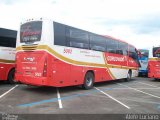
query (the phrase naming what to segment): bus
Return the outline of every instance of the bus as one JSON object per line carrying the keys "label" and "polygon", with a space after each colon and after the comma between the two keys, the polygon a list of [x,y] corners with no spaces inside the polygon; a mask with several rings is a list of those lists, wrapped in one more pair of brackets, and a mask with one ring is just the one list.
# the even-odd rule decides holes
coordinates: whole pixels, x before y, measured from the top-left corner
{"label": "bus", "polygon": [[156,79],[160,79],[160,47],[153,47],[150,51],[149,59],[148,66],[148,77]]}
{"label": "bus", "polygon": [[61,87],[68,86],[81,85],[85,89],[91,89],[95,82],[99,82],[103,81],[120,79],[125,78],[128,80],[138,75],[138,66],[139,68],[138,60],[138,56],[137,51],[135,47],[127,43],[117,39],[110,37],[100,35],[83,30],[53,21],[44,19],[40,19],[38,20],[32,20],[24,22],[20,27],[20,31],[18,32],[16,48],[16,65],[15,80],[25,84],[39,86],[46,86]]}
{"label": "bus", "polygon": [[148,64],[149,50],[147,49],[138,49],[138,50],[140,53],[141,54],[140,57],[138,57],[140,65],[139,72],[139,76],[147,76],[148,74]]}
{"label": "bus", "polygon": [[16,45],[16,41],[17,31],[3,28],[0,28],[0,80],[7,81],[10,83],[15,83],[14,79],[15,65],[15,59]]}

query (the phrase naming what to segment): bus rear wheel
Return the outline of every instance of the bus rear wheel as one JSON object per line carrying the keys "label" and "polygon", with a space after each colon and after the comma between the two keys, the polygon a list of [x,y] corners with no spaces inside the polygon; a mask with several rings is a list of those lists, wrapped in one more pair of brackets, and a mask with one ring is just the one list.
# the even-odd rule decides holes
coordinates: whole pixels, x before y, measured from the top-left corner
{"label": "bus rear wheel", "polygon": [[14,79],[15,69],[13,69],[9,72],[8,77],[8,82],[11,84],[17,83],[16,82]]}
{"label": "bus rear wheel", "polygon": [[83,89],[87,89],[86,90],[93,88],[94,80],[94,74],[91,72],[87,72],[84,79],[84,84],[82,85]]}

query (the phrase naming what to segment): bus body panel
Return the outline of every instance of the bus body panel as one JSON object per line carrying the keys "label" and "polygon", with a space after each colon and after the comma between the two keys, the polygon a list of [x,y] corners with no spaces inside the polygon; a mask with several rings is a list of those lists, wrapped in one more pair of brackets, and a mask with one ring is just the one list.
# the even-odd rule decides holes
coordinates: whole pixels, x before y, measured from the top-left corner
{"label": "bus body panel", "polygon": [[[45,49],[43,50],[39,50],[24,52],[23,51],[17,52],[16,56],[17,66],[15,78],[17,81],[21,81],[22,83],[35,85],[46,86],[53,86],[57,87],[70,86],[83,84],[84,80],[84,77],[87,71],[93,71],[95,75],[95,82],[98,82],[110,80],[125,78],[127,74],[129,69],[135,69],[138,65],[131,59],[132,66],[129,68],[126,61],[131,58],[127,56],[122,57],[122,55],[116,55],[108,53],[102,53],[99,56],[98,55],[95,51],[90,51],[89,54],[93,54],[90,56],[85,52],[82,55],[86,61],[80,62],[81,63],[77,62],[79,60],[80,56],[76,58],[72,61],[72,59],[65,59],[69,57],[64,56],[65,54],[66,53],[62,52],[51,54],[52,52]],[[88,64],[90,63],[88,57],[94,57],[93,53],[97,55],[96,57],[104,64],[98,64],[98,63],[96,60],[94,64]],[[47,76],[43,78],[43,69],[45,58],[47,58]],[[137,70],[133,70],[133,71],[132,77],[137,76],[137,72],[133,72]],[[75,48],[70,48],[73,52]],[[99,57],[102,54],[105,56]],[[57,49],[53,51],[58,51],[58,49]],[[84,51],[85,50],[78,50],[80,51]],[[66,49],[65,47],[62,49]]]}
{"label": "bus body panel", "polygon": [[148,77],[153,78],[160,79],[160,59],[158,58],[153,58],[151,59],[150,57],[148,64]]}
{"label": "bus body panel", "polygon": [[158,79],[160,79],[160,57],[159,59],[160,55],[160,47],[154,47],[150,48],[150,49],[149,53],[150,51],[149,55],[148,66],[148,77]]}
{"label": "bus body panel", "polygon": [[15,68],[15,64],[12,64],[0,63],[0,80],[7,80],[8,78],[8,73],[9,75],[10,70]]}
{"label": "bus body panel", "polygon": [[[16,72],[15,78],[16,80],[26,84],[50,86],[56,86],[60,87],[67,86],[78,85],[83,84],[84,77],[87,71],[94,71],[95,73],[95,82],[98,82],[107,80],[111,80],[113,79],[107,71],[107,69],[105,68],[98,68],[86,66],[80,66],[76,65],[71,62],[69,64],[66,60],[62,61],[61,59],[57,58],[50,54],[45,51],[34,51],[32,52],[17,52],[16,56],[16,61],[18,62]],[[42,78],[43,71],[44,70],[39,68],[43,68],[44,64],[44,58],[46,57],[47,59],[47,63],[49,67],[47,67],[47,71],[49,71],[46,77],[43,77]],[[34,79],[33,83],[28,82],[31,81]],[[46,55],[45,57],[43,56],[45,53]],[[38,74],[40,76],[35,76]],[[39,61],[40,63],[37,62]]]}

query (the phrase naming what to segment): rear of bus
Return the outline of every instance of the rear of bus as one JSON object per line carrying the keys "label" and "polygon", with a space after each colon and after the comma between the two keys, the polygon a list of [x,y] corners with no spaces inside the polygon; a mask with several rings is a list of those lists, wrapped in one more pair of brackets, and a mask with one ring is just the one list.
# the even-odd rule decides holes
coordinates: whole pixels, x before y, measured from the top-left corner
{"label": "rear of bus", "polygon": [[16,67],[15,80],[25,84],[40,86],[43,85],[43,86],[47,84],[47,54],[44,50],[38,49],[45,44],[44,40],[48,38],[46,38],[44,37],[42,33],[43,33],[44,24],[42,20],[33,20],[22,24],[20,27],[20,30],[18,34],[16,50]]}
{"label": "rear of bus", "polygon": [[153,50],[152,48],[151,53],[148,64],[148,77],[158,79],[160,79],[160,47],[153,47]]}

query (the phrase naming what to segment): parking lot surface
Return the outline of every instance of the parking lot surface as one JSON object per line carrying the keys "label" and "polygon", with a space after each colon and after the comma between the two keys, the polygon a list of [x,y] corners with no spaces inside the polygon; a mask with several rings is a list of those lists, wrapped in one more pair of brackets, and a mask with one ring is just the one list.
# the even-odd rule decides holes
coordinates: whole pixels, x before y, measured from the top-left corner
{"label": "parking lot surface", "polygon": [[14,85],[10,85],[4,82],[0,82],[0,112],[6,113],[21,114],[123,114],[132,113],[134,114],[139,113],[146,114],[150,113],[155,114],[160,114],[160,81],[147,78],[142,78],[138,77],[128,82],[124,82],[123,80],[118,80],[99,83],[96,83],[94,88],[90,90],[84,90],[80,87],[76,86],[72,87],[57,88],[51,87],[39,87],[29,86],[21,84]]}

